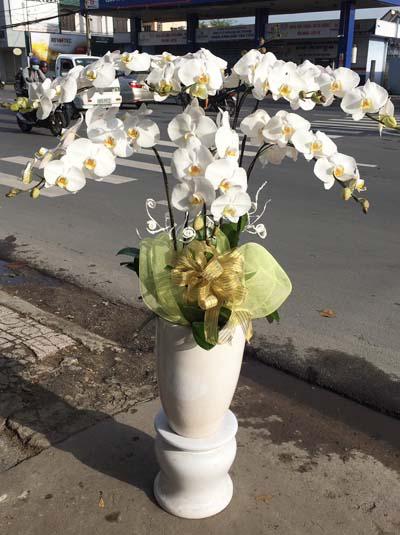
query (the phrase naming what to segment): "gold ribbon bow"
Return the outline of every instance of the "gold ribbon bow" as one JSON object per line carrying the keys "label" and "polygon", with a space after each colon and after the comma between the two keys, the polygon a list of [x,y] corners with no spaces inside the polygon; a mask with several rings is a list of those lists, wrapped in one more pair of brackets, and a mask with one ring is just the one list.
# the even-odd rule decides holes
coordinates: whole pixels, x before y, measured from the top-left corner
{"label": "gold ribbon bow", "polygon": [[[204,322],[205,339],[211,344],[222,343],[231,339],[237,325],[241,326],[248,340],[252,337],[251,316],[246,310],[240,310],[240,306],[246,298],[247,292],[244,275],[244,258],[238,249],[221,254],[212,246],[203,241],[194,240],[179,255],[174,267],[171,271],[172,282],[178,286],[185,288],[184,297],[187,303],[197,305],[205,311]],[[229,320],[218,336],[218,323],[220,312],[223,305],[231,311]]]}

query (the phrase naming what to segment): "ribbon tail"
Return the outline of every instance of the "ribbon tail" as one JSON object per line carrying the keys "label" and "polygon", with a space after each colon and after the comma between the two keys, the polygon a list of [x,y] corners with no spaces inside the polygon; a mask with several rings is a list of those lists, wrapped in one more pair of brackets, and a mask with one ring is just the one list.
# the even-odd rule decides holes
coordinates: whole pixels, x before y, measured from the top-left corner
{"label": "ribbon tail", "polygon": [[220,331],[218,343],[221,344],[231,341],[236,329],[239,325],[242,330],[247,341],[250,341],[253,335],[253,330],[251,318],[251,314],[244,310],[239,310],[235,311],[232,311],[229,319],[227,323],[221,331]]}
{"label": "ribbon tail", "polygon": [[218,305],[205,311],[204,322],[204,328],[205,338],[208,343],[215,345],[218,343],[218,322],[221,306]]}

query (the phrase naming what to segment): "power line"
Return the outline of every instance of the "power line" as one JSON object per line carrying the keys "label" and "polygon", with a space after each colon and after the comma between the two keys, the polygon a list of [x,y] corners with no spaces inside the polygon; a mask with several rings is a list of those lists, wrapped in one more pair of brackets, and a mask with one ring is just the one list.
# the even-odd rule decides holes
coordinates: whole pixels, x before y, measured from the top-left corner
{"label": "power line", "polygon": [[28,20],[23,22],[11,24],[0,26],[0,30],[10,29],[15,27],[32,25],[36,23],[43,22],[57,18],[65,17],[71,15],[71,14],[75,14],[80,12],[79,10],[75,11],[70,10],[70,11],[52,16],[50,17],[41,18],[32,20]]}

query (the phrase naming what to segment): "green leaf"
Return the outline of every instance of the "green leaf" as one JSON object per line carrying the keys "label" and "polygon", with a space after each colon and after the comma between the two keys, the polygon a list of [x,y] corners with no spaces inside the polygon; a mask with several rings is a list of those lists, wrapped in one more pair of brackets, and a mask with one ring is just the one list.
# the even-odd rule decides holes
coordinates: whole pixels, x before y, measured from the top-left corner
{"label": "green leaf", "polygon": [[280,321],[280,316],[278,310],[276,310],[276,311],[266,316],[267,321],[271,324],[275,321],[279,323]]}
{"label": "green leaf", "polygon": [[207,351],[213,348],[214,346],[206,341],[205,339],[204,326],[204,322],[193,322],[192,325],[192,332],[195,340],[198,345]]}
{"label": "green leaf", "polygon": [[206,258],[207,262],[208,262],[212,259],[214,255],[211,253],[206,251],[204,254]]}
{"label": "green leaf", "polygon": [[120,265],[129,269],[133,271],[139,276],[139,257],[137,257],[132,261],[134,262],[121,262]]}
{"label": "green leaf", "polygon": [[243,232],[245,228],[248,225],[249,217],[247,213],[239,218],[238,226],[239,232]]}
{"label": "green leaf", "polygon": [[120,255],[125,255],[134,257],[138,257],[140,253],[140,250],[137,248],[131,247],[127,247],[122,249],[115,254]]}
{"label": "green leaf", "polygon": [[225,307],[222,307],[220,311],[219,319],[218,323],[221,328],[223,328],[229,320],[231,315],[231,310]]}
{"label": "green leaf", "polygon": [[238,224],[236,223],[225,223],[220,226],[221,230],[226,236],[229,242],[231,248],[237,247],[239,240]]}
{"label": "green leaf", "polygon": [[256,273],[257,272],[249,272],[251,273],[246,273],[245,276],[245,281],[247,281],[251,279]]}
{"label": "green leaf", "polygon": [[244,230],[248,223],[248,215],[246,214],[240,217],[238,223],[223,223],[220,228],[224,234],[225,234],[229,241],[231,248],[237,247],[239,242],[240,237],[240,233]]}
{"label": "green leaf", "polygon": [[184,304],[179,304],[179,306],[185,319],[190,323],[199,322],[203,322],[204,318],[204,311],[197,306]]}

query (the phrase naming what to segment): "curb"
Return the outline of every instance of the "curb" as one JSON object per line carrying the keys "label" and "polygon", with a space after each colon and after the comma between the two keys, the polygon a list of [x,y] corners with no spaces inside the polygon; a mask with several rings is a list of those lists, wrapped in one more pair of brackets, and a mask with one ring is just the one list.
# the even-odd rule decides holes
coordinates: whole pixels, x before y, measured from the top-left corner
{"label": "curb", "polygon": [[33,318],[38,322],[44,325],[51,327],[57,331],[62,333],[80,342],[91,351],[96,352],[102,352],[106,349],[110,349],[116,352],[120,352],[124,350],[119,344],[110,340],[93,333],[67,320],[48,312],[42,310],[28,302],[23,300],[18,297],[10,295],[0,289],[0,304],[24,315],[27,315]]}

